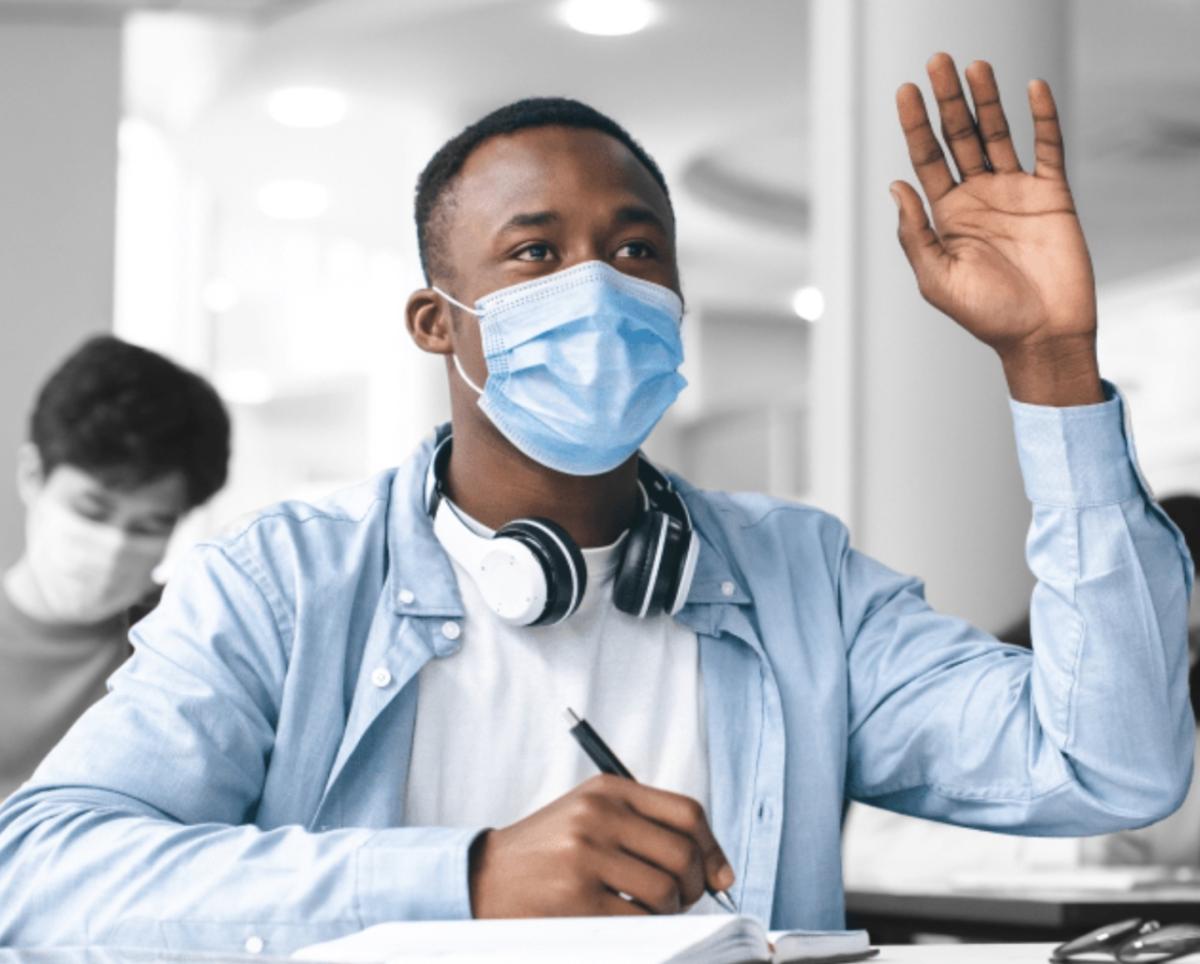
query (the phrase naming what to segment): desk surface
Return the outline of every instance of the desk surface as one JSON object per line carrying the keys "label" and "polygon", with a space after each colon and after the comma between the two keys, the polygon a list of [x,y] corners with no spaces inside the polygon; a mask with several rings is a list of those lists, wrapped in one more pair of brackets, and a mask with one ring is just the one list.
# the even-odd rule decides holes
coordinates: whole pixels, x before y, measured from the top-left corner
{"label": "desk surface", "polygon": [[1108,923],[1130,917],[1152,917],[1167,922],[1200,921],[1200,887],[1177,887],[1142,888],[1124,892],[1079,891],[1013,892],[998,891],[884,892],[857,890],[846,891],[846,904],[853,926],[863,926],[882,940],[903,940],[913,933],[932,932],[979,940],[1065,940]]}
{"label": "desk surface", "polygon": [[[877,964],[972,964],[1045,964],[1054,944],[1031,944],[892,946],[882,946],[880,955],[872,960]],[[0,948],[0,964],[161,964],[214,964],[218,961],[262,964],[269,959],[258,957],[195,955],[138,951],[118,951],[93,948],[24,951]]]}
{"label": "desk surface", "polygon": [[1055,943],[1028,943],[1024,944],[984,944],[972,945],[956,944],[901,946],[882,946],[880,955],[872,960],[879,964],[956,964],[969,964],[975,962],[987,964],[1046,964]]}

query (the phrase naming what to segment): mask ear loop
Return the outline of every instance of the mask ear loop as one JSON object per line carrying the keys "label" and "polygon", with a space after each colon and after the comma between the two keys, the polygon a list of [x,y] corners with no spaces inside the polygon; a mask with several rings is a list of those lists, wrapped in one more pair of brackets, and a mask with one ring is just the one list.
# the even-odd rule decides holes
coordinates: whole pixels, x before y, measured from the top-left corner
{"label": "mask ear loop", "polygon": [[[462,380],[478,395],[482,396],[483,390],[467,375],[456,352],[452,356],[455,367]],[[453,305],[479,318],[481,313],[459,301],[434,284],[431,288]]]}

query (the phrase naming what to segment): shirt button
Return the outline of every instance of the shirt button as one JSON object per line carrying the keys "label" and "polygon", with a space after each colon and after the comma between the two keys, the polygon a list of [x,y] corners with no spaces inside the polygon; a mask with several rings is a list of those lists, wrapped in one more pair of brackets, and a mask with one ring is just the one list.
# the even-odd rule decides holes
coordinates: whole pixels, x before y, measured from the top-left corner
{"label": "shirt button", "polygon": [[399,594],[399,598],[402,603],[406,605],[413,603],[415,599],[415,595],[410,589],[402,589]]}
{"label": "shirt button", "polygon": [[388,686],[392,680],[392,674],[383,666],[377,668],[372,672],[371,679],[372,684],[378,688],[383,688]]}
{"label": "shirt button", "polygon": [[257,936],[252,936],[247,938],[244,944],[245,951],[250,954],[260,954],[264,949],[265,943],[261,937]]}
{"label": "shirt button", "polygon": [[461,628],[458,622],[451,621],[447,621],[442,624],[441,631],[442,635],[447,639],[452,641],[458,639],[461,634]]}
{"label": "shirt button", "polygon": [[720,588],[721,593],[726,597],[731,597],[734,593],[736,589],[735,583],[727,580],[721,583]]}

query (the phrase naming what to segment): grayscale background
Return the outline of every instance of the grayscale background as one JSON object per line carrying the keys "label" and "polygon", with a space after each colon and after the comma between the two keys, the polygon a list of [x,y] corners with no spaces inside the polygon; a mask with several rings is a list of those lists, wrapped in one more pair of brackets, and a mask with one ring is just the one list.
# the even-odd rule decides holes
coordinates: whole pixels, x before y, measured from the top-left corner
{"label": "grayscale background", "polygon": [[[654,22],[629,36],[589,36],[570,28],[552,0],[0,0],[0,476],[8,477],[36,384],[86,333],[108,330],[163,352],[213,378],[235,415],[235,459],[229,488],[180,532],[181,546],[272,500],[320,495],[398,461],[448,412],[442,363],[415,350],[403,329],[403,301],[420,282],[410,204],[415,175],[441,141],[491,108],[524,95],[567,94],[586,100],[627,126],[665,168],[678,210],[689,387],[647,446],[651,453],[703,486],[760,490],[815,503],[845,518],[858,545],[896,567],[926,577],[932,603],[996,630],[1025,610],[1031,583],[1022,559],[1028,511],[1016,465],[1003,380],[995,356],[922,302],[897,244],[888,181],[910,175],[891,97],[905,79],[926,84],[924,62],[935,50],[994,63],[1020,150],[1030,156],[1024,85],[1034,75],[1051,80],[1067,125],[1069,170],[1098,271],[1102,368],[1129,398],[1145,475],[1161,494],[1200,488],[1200,4],[1191,0],[808,0],[653,0]],[[301,98],[296,117],[274,118],[271,95],[294,86],[331,89],[345,109]],[[0,551],[16,557],[21,516],[13,487],[0,485]]]}

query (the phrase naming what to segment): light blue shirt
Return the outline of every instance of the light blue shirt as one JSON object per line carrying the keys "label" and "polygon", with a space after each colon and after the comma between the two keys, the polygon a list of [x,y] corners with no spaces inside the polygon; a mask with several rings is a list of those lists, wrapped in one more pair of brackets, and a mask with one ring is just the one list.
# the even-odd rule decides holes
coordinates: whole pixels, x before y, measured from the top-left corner
{"label": "light blue shirt", "polygon": [[[1093,834],[1146,824],[1176,809],[1190,784],[1194,730],[1187,690],[1187,614],[1192,566],[1181,538],[1139,480],[1117,396],[1102,404],[1063,410],[1012,403],[1021,466],[1033,511],[1027,559],[1039,582],[1032,599],[1033,653],[928,608],[919,583],[850,549],[845,527],[826,513],[759,495],[703,492],[680,483],[702,541],[697,576],[678,620],[698,633],[711,769],[710,821],[738,876],[731,893],[741,909],[779,928],[843,926],[839,819],[847,796],[928,818],[1031,834]],[[273,955],[388,920],[469,917],[468,847],[479,830],[406,826],[403,805],[420,667],[457,650],[463,613],[453,573],[421,504],[430,448],[426,444],[407,464],[319,504],[285,503],[267,510],[235,534],[200,546],[180,568],[158,608],[131,632],[137,654],[111,680],[111,693],[85,715],[25,786],[0,808],[0,943],[20,945],[97,943],[233,951],[260,944]]]}

